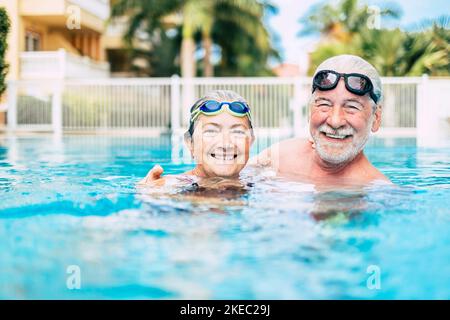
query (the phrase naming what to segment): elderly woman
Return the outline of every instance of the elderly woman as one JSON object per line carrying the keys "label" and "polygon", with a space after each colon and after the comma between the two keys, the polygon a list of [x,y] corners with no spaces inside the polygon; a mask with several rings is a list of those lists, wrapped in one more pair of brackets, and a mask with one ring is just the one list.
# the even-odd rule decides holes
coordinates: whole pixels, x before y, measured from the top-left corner
{"label": "elderly woman", "polygon": [[250,109],[247,102],[235,92],[227,90],[216,90],[210,92],[195,102],[190,111],[191,115],[189,128],[185,135],[185,142],[196,164],[194,169],[177,176],[165,176],[164,178],[154,179],[155,172],[163,168],[158,167],[139,183],[140,186],[164,184],[168,178],[175,178],[175,182],[194,182],[201,178],[211,178],[215,177],[230,178],[237,178],[249,159],[249,151],[254,139]]}

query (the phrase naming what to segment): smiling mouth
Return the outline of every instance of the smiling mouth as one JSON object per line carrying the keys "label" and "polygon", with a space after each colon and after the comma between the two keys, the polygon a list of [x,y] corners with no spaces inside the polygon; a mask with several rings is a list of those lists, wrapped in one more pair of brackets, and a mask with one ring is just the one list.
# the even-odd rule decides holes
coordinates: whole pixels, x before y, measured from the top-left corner
{"label": "smiling mouth", "polygon": [[338,140],[343,140],[352,136],[353,135],[343,135],[333,134],[324,132],[320,132],[328,138],[330,138]]}
{"label": "smiling mouth", "polygon": [[216,159],[226,161],[230,161],[236,159],[238,155],[236,154],[221,154],[211,153],[211,156]]}

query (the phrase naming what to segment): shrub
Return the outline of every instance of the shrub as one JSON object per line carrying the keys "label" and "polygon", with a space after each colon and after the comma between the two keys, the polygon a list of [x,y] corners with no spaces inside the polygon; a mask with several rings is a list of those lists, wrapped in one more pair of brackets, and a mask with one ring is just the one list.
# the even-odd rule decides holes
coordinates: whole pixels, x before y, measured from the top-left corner
{"label": "shrub", "polygon": [[7,47],[7,37],[10,27],[10,21],[6,12],[5,8],[0,8],[0,97],[6,89],[6,85],[5,81],[6,75],[8,71],[8,66],[5,61],[5,55]]}

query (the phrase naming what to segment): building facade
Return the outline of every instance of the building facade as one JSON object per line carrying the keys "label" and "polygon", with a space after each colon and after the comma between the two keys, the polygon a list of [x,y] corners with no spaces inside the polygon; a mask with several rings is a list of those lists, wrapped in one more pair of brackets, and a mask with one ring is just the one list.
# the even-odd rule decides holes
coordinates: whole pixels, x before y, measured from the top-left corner
{"label": "building facade", "polygon": [[8,80],[20,80],[54,78],[78,78],[109,77],[109,65],[106,59],[106,53],[104,45],[104,35],[110,13],[109,0],[0,0],[0,7],[6,8],[11,24],[11,28],[8,38],[8,49],[6,59],[9,64]]}

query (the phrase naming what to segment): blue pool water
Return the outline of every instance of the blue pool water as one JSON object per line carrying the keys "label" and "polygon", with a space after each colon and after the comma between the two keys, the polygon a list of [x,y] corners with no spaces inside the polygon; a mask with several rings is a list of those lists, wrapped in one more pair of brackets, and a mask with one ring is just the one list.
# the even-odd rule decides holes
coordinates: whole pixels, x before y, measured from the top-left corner
{"label": "blue pool water", "polygon": [[[162,163],[167,173],[179,173],[191,168],[192,164],[182,164],[182,157],[169,138],[147,138],[84,136],[67,136],[59,140],[51,136],[15,137],[2,136],[0,143],[0,298],[25,299],[110,299],[175,299],[182,298],[205,299],[369,299],[450,299],[450,149],[417,149],[412,140],[384,141],[375,139],[367,149],[368,158],[399,187],[382,186],[351,190],[320,191],[310,185],[257,176],[251,189],[233,199],[201,202],[181,197],[171,198],[143,196],[135,192],[134,185],[154,163]],[[75,275],[73,267],[78,268],[81,288],[73,289],[67,281]]]}

